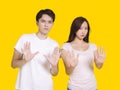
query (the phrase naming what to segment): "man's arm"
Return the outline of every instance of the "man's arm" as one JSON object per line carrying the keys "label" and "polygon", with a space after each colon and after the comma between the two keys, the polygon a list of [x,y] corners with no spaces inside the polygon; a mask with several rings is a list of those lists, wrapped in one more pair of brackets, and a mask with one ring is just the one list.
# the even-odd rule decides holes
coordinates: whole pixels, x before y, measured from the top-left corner
{"label": "man's arm", "polygon": [[58,73],[58,62],[57,65],[51,65],[50,72],[53,76],[56,76]]}
{"label": "man's arm", "polygon": [[13,68],[19,68],[23,66],[26,62],[23,58],[23,54],[22,54],[18,51],[15,49],[14,48],[14,52],[11,64],[12,69]]}

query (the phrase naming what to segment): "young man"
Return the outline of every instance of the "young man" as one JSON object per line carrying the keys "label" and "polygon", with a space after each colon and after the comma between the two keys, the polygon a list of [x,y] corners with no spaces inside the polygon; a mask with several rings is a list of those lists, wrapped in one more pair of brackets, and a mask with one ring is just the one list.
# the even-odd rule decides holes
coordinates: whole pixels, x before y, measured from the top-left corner
{"label": "young man", "polygon": [[33,34],[28,34],[22,35],[20,39],[18,41],[14,48],[14,53],[12,61],[12,67],[15,68],[20,68],[18,75],[17,81],[16,84],[16,89],[19,90],[51,90],[53,89],[52,82],[51,73],[53,76],[57,75],[58,71],[58,61],[60,54],[59,50],[59,46],[57,42],[48,37],[48,34],[50,30],[53,25],[55,19],[55,15],[53,11],[49,9],[44,9],[46,10],[40,10],[36,16],[36,23],[38,27],[38,32]]}

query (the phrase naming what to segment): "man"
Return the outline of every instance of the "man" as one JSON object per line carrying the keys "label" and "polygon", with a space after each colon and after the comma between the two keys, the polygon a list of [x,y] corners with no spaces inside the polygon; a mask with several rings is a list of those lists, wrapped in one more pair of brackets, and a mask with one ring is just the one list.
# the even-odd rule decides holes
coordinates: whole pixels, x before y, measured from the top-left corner
{"label": "man", "polygon": [[18,75],[17,81],[16,84],[16,89],[19,90],[51,90],[53,89],[52,82],[51,73],[53,76],[57,75],[58,71],[58,61],[60,54],[59,50],[59,46],[57,42],[48,37],[48,34],[50,30],[53,25],[55,19],[55,15],[53,11],[49,9],[44,9],[46,10],[40,10],[36,16],[36,23],[38,27],[38,32],[33,34],[28,34],[22,35],[20,39],[18,41],[14,48],[14,53],[12,61],[12,67],[15,68],[20,68]]}

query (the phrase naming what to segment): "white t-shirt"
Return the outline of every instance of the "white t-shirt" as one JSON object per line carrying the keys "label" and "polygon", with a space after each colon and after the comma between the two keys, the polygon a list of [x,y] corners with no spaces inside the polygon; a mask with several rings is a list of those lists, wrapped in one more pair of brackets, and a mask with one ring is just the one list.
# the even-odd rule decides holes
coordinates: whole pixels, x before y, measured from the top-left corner
{"label": "white t-shirt", "polygon": [[50,65],[46,59],[45,59],[44,55],[46,55],[50,53],[51,55],[52,53],[54,49],[54,48],[59,46],[58,43],[48,37],[44,40],[40,40],[36,35],[37,34],[24,34],[26,35],[22,35],[20,39],[18,41],[15,47],[15,49],[21,53],[23,53],[22,50],[24,46],[25,41],[26,42],[30,42],[31,50],[32,54],[33,53],[38,51],[40,53],[38,54],[30,61],[20,68],[18,75],[17,81],[16,84],[16,89],[23,90],[53,90],[53,84],[50,72]]}
{"label": "white t-shirt", "polygon": [[71,90],[95,90],[97,89],[96,82],[94,75],[93,68],[94,56],[94,52],[97,48],[95,44],[89,43],[89,48],[85,51],[81,51],[73,49],[70,43],[65,43],[64,45],[63,43],[62,49],[72,51],[76,54],[79,54],[78,63],[77,65],[71,74],[69,80],[68,84],[68,88]]}

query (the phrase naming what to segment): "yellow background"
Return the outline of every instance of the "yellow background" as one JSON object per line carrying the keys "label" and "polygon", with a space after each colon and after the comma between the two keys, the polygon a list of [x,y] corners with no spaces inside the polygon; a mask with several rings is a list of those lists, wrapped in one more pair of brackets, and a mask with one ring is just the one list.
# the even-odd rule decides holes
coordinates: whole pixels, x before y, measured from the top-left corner
{"label": "yellow background", "polygon": [[[120,90],[120,84],[119,86],[120,79],[120,75],[119,71],[120,67],[120,54],[119,56],[120,50],[120,39],[119,41],[120,35],[120,5],[119,0],[0,0],[0,90],[15,90],[15,88],[14,88],[16,80],[18,69],[12,69],[11,66],[11,61],[13,53],[13,48],[17,41],[20,36],[25,33],[32,33],[37,32],[37,28],[35,20],[35,17],[37,13],[40,9],[50,8],[54,11],[56,15],[56,19],[53,27],[49,35],[52,38],[59,42],[60,46],[68,39],[69,32],[71,24],[74,18],[78,16],[82,16],[87,18],[89,22],[91,27],[90,38],[90,42],[96,43],[98,47],[99,46],[103,46],[106,52],[107,56],[104,66],[101,70],[99,70],[95,67],[94,72],[95,70],[95,75],[97,80],[98,86],[98,90]],[[54,90],[66,90],[68,77],[65,73],[65,72],[62,60],[60,58],[59,68],[59,72],[58,76],[54,77],[53,76],[54,84]]]}

